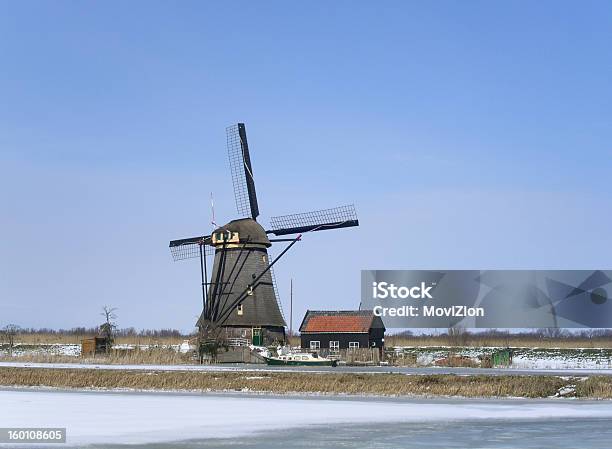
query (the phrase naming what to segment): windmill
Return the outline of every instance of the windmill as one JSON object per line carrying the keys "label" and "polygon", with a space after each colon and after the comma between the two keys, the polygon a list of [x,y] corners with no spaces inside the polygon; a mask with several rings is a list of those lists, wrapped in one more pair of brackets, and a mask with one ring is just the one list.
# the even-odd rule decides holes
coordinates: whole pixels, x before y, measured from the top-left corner
{"label": "windmill", "polygon": [[[201,341],[237,338],[248,338],[256,345],[284,342],[286,324],[277,299],[272,267],[305,233],[309,232],[359,226],[353,205],[290,215],[271,217],[269,230],[265,230],[257,221],[259,210],[245,126],[242,122],[226,128],[228,153],[237,211],[240,217],[214,230],[212,234],[171,241],[169,245],[174,261],[199,257],[200,263],[203,309],[197,324]],[[285,243],[286,247],[271,261],[267,251],[274,243]],[[208,280],[207,255],[214,255],[212,273]],[[268,235],[281,236],[292,236],[284,238],[269,238]]]}

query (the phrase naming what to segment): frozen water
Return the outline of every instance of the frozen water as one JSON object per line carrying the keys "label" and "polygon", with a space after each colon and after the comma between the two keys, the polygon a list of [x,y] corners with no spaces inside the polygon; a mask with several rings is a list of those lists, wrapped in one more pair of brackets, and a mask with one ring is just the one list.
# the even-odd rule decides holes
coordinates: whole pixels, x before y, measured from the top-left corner
{"label": "frozen water", "polygon": [[[339,441],[349,442],[345,447],[400,447],[414,438],[434,438],[440,445],[431,447],[530,447],[532,437],[522,445],[507,446],[517,440],[508,439],[512,429],[527,439],[529,432],[554,442],[559,433],[577,438],[578,433],[568,433],[567,425],[582,425],[587,432],[603,435],[612,424],[612,401],[545,400],[457,400],[328,399],[262,396],[213,395],[162,393],[72,392],[10,389],[0,391],[0,421],[3,427],[67,427],[68,445],[79,446],[85,445],[148,444],[164,443],[162,447],[179,447],[169,443],[182,440],[180,447],[214,447],[230,442],[228,447],[272,447],[271,443],[284,442],[281,447],[332,447]],[[493,446],[476,446],[469,443],[475,434],[486,435],[488,431],[495,432],[487,438],[497,438]],[[447,429],[448,436],[441,429],[437,437],[434,428]],[[364,429],[369,429],[373,435],[369,441]],[[311,426],[334,426],[322,430]],[[221,439],[214,443],[206,442],[209,438]],[[591,446],[578,447],[599,448],[594,441]],[[309,435],[314,439],[312,444],[307,441]],[[547,447],[564,447],[552,443]]]}

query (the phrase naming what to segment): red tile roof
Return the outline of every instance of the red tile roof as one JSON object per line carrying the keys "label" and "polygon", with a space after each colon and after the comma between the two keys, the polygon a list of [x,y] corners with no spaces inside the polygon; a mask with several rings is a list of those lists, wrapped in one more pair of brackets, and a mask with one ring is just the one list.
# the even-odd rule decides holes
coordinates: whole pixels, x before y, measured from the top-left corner
{"label": "red tile roof", "polygon": [[368,333],[372,322],[373,317],[370,313],[369,315],[358,314],[352,315],[346,314],[344,315],[318,315],[310,316],[301,331],[304,332],[345,332]]}

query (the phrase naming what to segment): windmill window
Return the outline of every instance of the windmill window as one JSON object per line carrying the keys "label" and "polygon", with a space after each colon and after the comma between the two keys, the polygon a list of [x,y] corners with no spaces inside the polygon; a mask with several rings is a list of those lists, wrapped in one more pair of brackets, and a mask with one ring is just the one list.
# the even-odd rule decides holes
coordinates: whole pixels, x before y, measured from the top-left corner
{"label": "windmill window", "polygon": [[320,349],[320,341],[310,341],[310,349],[313,350]]}
{"label": "windmill window", "polygon": [[359,342],[349,342],[349,349],[355,349],[359,348]]}
{"label": "windmill window", "polygon": [[237,306],[237,311],[238,315],[243,315],[243,305],[241,304]]}

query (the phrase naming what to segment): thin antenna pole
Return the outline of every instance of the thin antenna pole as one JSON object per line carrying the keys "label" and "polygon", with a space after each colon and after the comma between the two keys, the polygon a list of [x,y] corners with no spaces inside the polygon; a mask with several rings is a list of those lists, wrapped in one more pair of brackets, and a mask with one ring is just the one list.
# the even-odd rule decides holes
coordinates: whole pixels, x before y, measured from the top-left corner
{"label": "thin antenna pole", "polygon": [[214,205],[214,200],[213,193],[212,191],[210,195],[211,209],[211,224],[213,228],[213,232],[218,226],[216,223]]}
{"label": "thin antenna pole", "polygon": [[292,335],[292,318],[293,298],[293,280],[291,277],[290,282],[290,316],[289,333],[290,338]]}

